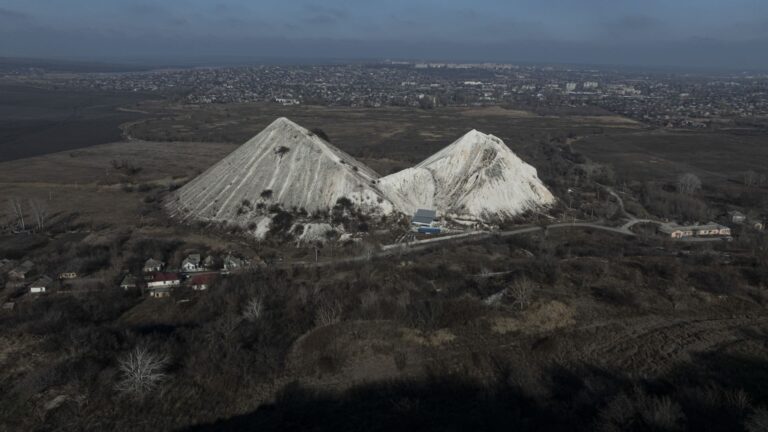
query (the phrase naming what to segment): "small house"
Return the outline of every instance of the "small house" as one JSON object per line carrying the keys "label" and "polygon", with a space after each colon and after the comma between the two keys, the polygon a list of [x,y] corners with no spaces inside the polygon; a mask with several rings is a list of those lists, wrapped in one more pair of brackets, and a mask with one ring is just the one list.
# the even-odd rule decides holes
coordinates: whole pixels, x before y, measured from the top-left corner
{"label": "small house", "polygon": [[147,282],[147,287],[150,289],[162,287],[173,287],[181,285],[181,280],[178,274],[174,273],[167,273],[159,272],[154,275],[151,281]]}
{"label": "small house", "polygon": [[148,292],[150,297],[157,298],[165,298],[170,297],[171,293],[171,287],[167,286],[169,287],[162,287],[148,288]]}
{"label": "small house", "polygon": [[22,280],[27,278],[34,267],[34,263],[28,260],[27,260],[9,272],[8,275],[11,279]]}
{"label": "small house", "polygon": [[436,210],[426,209],[417,209],[417,210],[412,218],[411,223],[413,226],[420,227],[428,227],[432,226],[436,218]]}
{"label": "small house", "polygon": [[418,227],[417,232],[423,234],[440,234],[441,230],[439,227],[422,226]]}
{"label": "small house", "polygon": [[215,274],[209,273],[202,274],[194,275],[189,281],[189,286],[194,290],[198,291],[207,290],[211,285],[215,278]]}
{"label": "small house", "polygon": [[706,223],[708,224],[681,226],[676,224],[665,224],[660,226],[659,231],[673,239],[678,239],[694,237],[727,237],[731,235],[731,229],[725,226],[712,222]]}
{"label": "small house", "polygon": [[61,280],[67,280],[76,279],[79,275],[75,272],[63,272],[58,274],[58,279]]}
{"label": "small house", "polygon": [[246,266],[245,260],[239,258],[228,254],[223,261],[223,271],[228,272],[235,271],[242,268]]}
{"label": "small house", "polygon": [[137,279],[134,275],[128,274],[123,278],[123,279],[121,283],[120,282],[120,287],[125,290],[134,289],[137,287]]}
{"label": "small house", "polygon": [[200,254],[191,254],[184,259],[181,264],[181,270],[188,272],[195,272],[200,271],[204,268],[202,268],[201,258]]}
{"label": "small house", "polygon": [[203,261],[203,268],[207,270],[214,269],[215,267],[215,260],[214,256],[210,255],[208,255]]}
{"label": "small house", "polygon": [[728,212],[728,219],[731,223],[738,224],[742,224],[746,221],[747,217],[742,213],[738,211],[735,210],[733,211]]}
{"label": "small house", "polygon": [[30,293],[46,293],[53,281],[52,279],[44,275],[39,278],[29,286]]}
{"label": "small house", "polygon": [[150,258],[144,263],[143,270],[144,273],[150,273],[159,272],[163,270],[165,263],[161,261],[157,260],[153,258]]}

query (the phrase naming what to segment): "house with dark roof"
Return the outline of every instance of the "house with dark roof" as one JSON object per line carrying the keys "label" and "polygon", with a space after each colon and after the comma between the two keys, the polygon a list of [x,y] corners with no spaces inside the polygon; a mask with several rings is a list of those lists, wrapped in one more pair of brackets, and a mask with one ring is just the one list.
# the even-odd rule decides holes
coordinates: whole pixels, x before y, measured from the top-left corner
{"label": "house with dark roof", "polygon": [[43,293],[47,292],[51,284],[52,284],[53,280],[47,276],[43,275],[32,283],[29,287],[30,293]]}
{"label": "house with dark roof", "polygon": [[8,275],[11,279],[23,280],[27,278],[31,272],[34,267],[34,263],[28,260],[27,260],[9,272]]}
{"label": "house with dark roof", "polygon": [[157,260],[153,258],[150,258],[144,263],[143,270],[144,273],[152,273],[162,271],[165,265],[165,263],[161,261]]}
{"label": "house with dark roof", "polygon": [[411,224],[418,227],[427,227],[432,226],[436,218],[437,210],[427,209],[418,209],[415,213],[411,220]]}
{"label": "house with dark roof", "polygon": [[182,261],[181,266],[182,271],[191,272],[195,272],[203,270],[201,259],[201,254],[190,254]]}
{"label": "house with dark roof", "polygon": [[123,279],[121,283],[120,282],[120,287],[124,289],[125,290],[134,289],[138,286],[137,283],[138,283],[137,279],[134,275],[130,274],[127,274]]}
{"label": "house with dark roof", "polygon": [[188,283],[190,287],[194,290],[198,291],[207,290],[212,284],[215,279],[216,275],[215,273],[206,273],[202,274],[198,274],[191,277]]}

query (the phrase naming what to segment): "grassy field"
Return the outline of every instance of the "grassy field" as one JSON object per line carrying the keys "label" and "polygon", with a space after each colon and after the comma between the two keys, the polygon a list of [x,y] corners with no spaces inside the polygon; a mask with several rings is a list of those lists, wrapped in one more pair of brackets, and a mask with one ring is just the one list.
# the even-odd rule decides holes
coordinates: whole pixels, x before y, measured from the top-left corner
{"label": "grassy field", "polygon": [[556,137],[591,135],[608,131],[615,133],[634,132],[643,127],[633,121],[613,116],[578,116],[572,117],[540,116],[530,112],[493,107],[485,108],[444,108],[429,110],[410,108],[381,108],[377,109],[335,108],[304,106],[285,107],[273,104],[264,104],[188,107],[147,104],[141,108],[150,112],[163,112],[163,116],[140,122],[131,127],[129,133],[134,137],[154,141],[196,141],[242,143],[255,135],[278,117],[284,116],[309,129],[321,128],[335,145],[359,159],[384,175],[412,165],[426,158],[473,129],[499,136],[514,150],[524,154],[541,141]]}
{"label": "grassy field", "polygon": [[751,170],[765,172],[768,161],[768,137],[762,136],[730,134],[719,132],[693,132],[657,130],[630,133],[595,135],[576,141],[573,145],[576,150],[597,161],[613,164],[616,170],[627,178],[645,180],[673,180],[683,173],[692,172],[707,180],[721,180],[738,178],[743,171]]}

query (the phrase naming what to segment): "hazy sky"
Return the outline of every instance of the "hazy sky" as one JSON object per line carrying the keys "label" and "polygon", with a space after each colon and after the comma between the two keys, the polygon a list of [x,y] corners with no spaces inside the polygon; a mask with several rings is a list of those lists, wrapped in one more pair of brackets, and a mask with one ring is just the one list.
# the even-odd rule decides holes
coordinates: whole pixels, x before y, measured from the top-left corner
{"label": "hazy sky", "polygon": [[388,0],[375,2],[360,0],[227,0],[213,1],[191,0],[0,0],[0,55],[41,57],[46,56],[119,59],[158,58],[175,59],[238,56],[257,58],[261,57],[368,58],[386,57],[457,60],[491,60],[746,67],[768,67],[768,0]]}

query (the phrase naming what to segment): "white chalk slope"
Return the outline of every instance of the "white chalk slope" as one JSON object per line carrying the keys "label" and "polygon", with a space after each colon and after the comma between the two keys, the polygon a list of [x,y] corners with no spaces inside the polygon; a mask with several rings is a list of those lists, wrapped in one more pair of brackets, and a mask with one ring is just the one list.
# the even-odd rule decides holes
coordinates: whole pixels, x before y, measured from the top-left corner
{"label": "white chalk slope", "polygon": [[520,159],[497,137],[472,130],[453,143],[414,167],[382,178],[378,185],[400,211],[410,214],[419,208],[432,208],[445,215],[476,220],[489,220],[513,216],[528,210],[538,209],[554,203],[555,199],[539,179],[535,168]]}
{"label": "white chalk slope", "polygon": [[[312,212],[331,209],[342,196],[348,198],[357,206],[373,213],[387,214],[394,210],[394,206],[378,189],[374,183],[379,177],[375,172],[311,132],[285,118],[279,118],[257,135],[199,176],[178,190],[166,204],[172,215],[185,219],[212,221],[224,221],[242,224],[262,219],[265,211],[256,209],[257,202],[267,206],[278,202],[286,211],[295,208]],[[266,198],[261,195],[267,190],[271,191],[271,198]]]}

